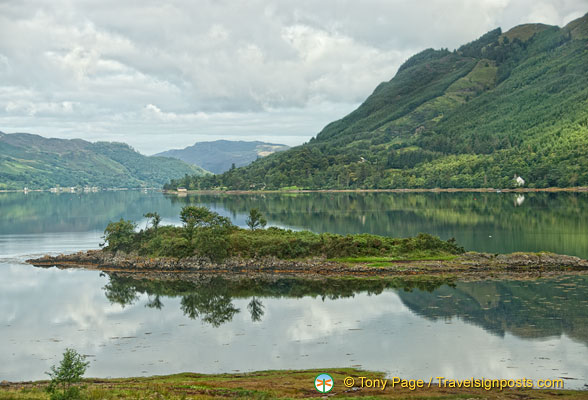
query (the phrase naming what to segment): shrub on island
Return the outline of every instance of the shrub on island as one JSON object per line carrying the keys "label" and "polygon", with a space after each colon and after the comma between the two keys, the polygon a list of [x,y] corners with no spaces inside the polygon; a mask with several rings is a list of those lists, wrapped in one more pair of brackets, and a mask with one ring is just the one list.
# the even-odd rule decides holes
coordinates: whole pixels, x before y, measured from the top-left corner
{"label": "shrub on island", "polygon": [[[463,253],[464,249],[456,244],[454,239],[444,241],[435,236],[421,233],[411,238],[396,238],[367,234],[344,235],[329,233],[315,233],[308,231],[296,231],[274,227],[262,229],[266,222],[264,217],[256,210],[251,212],[248,220],[250,229],[242,229],[232,224],[230,220],[204,207],[187,206],[182,209],[180,216],[184,226],[159,226],[159,221],[144,229],[137,231],[135,222],[124,220],[109,223],[105,231],[104,251],[134,253],[140,256],[151,257],[173,257],[178,258],[205,257],[218,264],[228,257],[255,258],[274,257],[281,259],[300,259],[316,257],[336,258],[385,257],[397,259],[407,259],[439,257]],[[158,213],[149,213],[151,217]]]}

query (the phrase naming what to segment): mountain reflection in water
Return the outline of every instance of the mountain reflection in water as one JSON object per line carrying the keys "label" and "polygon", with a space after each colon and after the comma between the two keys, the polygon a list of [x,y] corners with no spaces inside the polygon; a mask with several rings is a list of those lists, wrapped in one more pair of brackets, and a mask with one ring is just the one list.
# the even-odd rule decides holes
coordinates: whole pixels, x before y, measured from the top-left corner
{"label": "mountain reflection in water", "polygon": [[342,279],[308,280],[295,278],[234,280],[217,277],[202,277],[191,280],[168,280],[136,279],[111,273],[109,283],[104,287],[105,295],[110,302],[126,306],[133,304],[143,293],[150,298],[145,306],[158,310],[165,308],[165,298],[179,297],[182,313],[192,319],[199,319],[215,327],[231,321],[236,314],[242,311],[233,304],[233,299],[250,299],[247,309],[253,322],[262,321],[264,314],[263,298],[301,298],[306,296],[333,299],[352,297],[360,293],[378,295],[387,290],[393,290],[397,292],[402,302],[415,314],[432,320],[458,318],[470,324],[476,325],[497,336],[503,336],[507,333],[523,338],[545,338],[564,334],[576,340],[588,345],[588,276],[566,276],[554,279],[542,279],[526,281],[505,281],[455,282],[446,278]]}

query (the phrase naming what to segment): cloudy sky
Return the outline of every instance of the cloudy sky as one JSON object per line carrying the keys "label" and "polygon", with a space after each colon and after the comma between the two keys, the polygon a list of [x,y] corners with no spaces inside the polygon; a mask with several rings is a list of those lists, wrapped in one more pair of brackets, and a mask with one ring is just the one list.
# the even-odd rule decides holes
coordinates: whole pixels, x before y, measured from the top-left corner
{"label": "cloudy sky", "polygon": [[562,26],[588,11],[587,0],[431,0],[427,1],[381,0],[273,0],[52,0],[0,0],[0,132],[30,132],[53,137],[124,141],[146,154],[189,145],[197,141],[223,139],[261,140],[292,145],[301,144],[320,131],[324,125],[352,111],[381,82],[391,79],[402,62],[415,53],[428,47],[453,49],[498,26],[505,30],[520,23],[540,22]]}

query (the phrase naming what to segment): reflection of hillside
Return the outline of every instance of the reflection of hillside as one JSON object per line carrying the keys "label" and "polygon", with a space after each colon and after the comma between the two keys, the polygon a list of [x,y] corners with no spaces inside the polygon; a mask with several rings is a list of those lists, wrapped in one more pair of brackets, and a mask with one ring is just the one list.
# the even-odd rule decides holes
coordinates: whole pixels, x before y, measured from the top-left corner
{"label": "reflection of hillside", "polygon": [[[415,221],[407,221],[418,224],[423,218],[429,222],[467,226],[488,224],[508,227],[520,222],[531,227],[543,227],[547,225],[559,225],[562,221],[573,228],[582,229],[584,224],[577,217],[579,212],[588,206],[588,195],[581,193],[531,193],[525,194],[527,200],[522,207],[515,207],[516,194],[473,193],[307,193],[292,195],[269,194],[259,195],[197,195],[179,199],[172,196],[172,201],[212,204],[240,213],[248,212],[252,207],[256,207],[268,215],[284,223],[296,226],[333,226],[337,219],[345,219],[344,223],[339,226],[351,232],[364,231],[368,227],[374,228],[373,233],[380,234],[398,226],[394,218],[381,219],[382,213],[412,217]],[[311,215],[329,217],[328,222],[308,221]],[[569,227],[565,226],[561,231],[570,232]]]}
{"label": "reflection of hillside", "polygon": [[103,231],[108,222],[122,218],[140,221],[145,212],[157,210],[165,217],[178,215],[178,210],[170,202],[158,193],[143,193],[139,191],[118,191],[116,192],[106,192],[77,194],[65,193],[61,194],[39,193],[0,193],[0,207],[1,212],[0,234],[16,234],[62,232],[82,232],[95,230]]}
{"label": "reflection of hillside", "polygon": [[[467,249],[495,252],[524,251],[538,251],[545,250],[588,257],[588,243],[585,239],[587,222],[584,210],[588,209],[588,193],[527,193],[521,206],[516,205],[516,193],[313,193],[290,195],[271,194],[257,195],[199,195],[183,198],[171,197],[172,201],[185,204],[190,202],[225,208],[235,214],[248,212],[252,208],[259,208],[273,223],[320,232],[355,233],[363,232],[383,235],[407,237],[422,232],[436,234],[445,239],[454,237]],[[496,235],[494,231],[503,231],[505,235]]]}
{"label": "reflection of hillside", "polygon": [[432,292],[411,291],[398,293],[404,304],[417,314],[434,320],[444,318],[458,317],[464,321],[478,325],[488,331],[501,336],[507,333],[524,338],[543,338],[565,334],[588,345],[588,277],[562,277],[554,280],[514,281],[458,282],[453,289],[444,285]]}
{"label": "reflection of hillside", "polygon": [[246,215],[251,208],[259,208],[273,224],[318,232],[351,233],[369,233],[400,237],[412,236],[420,232],[431,233],[445,239],[455,237],[465,249],[494,252],[531,251],[546,250],[588,258],[587,225],[588,193],[528,193],[520,206],[515,205],[517,193],[352,193],[270,194],[236,195],[190,195],[185,197],[167,196],[154,192],[122,191],[80,194],[20,193],[0,193],[0,234],[19,234],[26,233],[102,231],[108,222],[122,218],[140,221],[145,212],[156,211],[165,219],[177,219],[181,207],[190,203],[205,205],[244,224]]}
{"label": "reflection of hillside", "polygon": [[232,300],[251,298],[247,308],[253,321],[261,321],[263,314],[263,303],[260,298],[266,297],[278,298],[282,297],[297,298],[308,296],[333,299],[351,297],[358,293],[379,294],[386,289],[394,289],[431,291],[445,283],[452,283],[442,278],[418,279],[342,279],[306,280],[293,278],[269,280],[254,279],[229,280],[219,277],[196,277],[192,280],[162,280],[138,279],[112,274],[109,282],[104,288],[106,297],[113,303],[118,303],[124,307],[137,301],[139,294],[147,294],[149,298],[148,307],[160,310],[165,304],[164,297],[181,297],[181,311],[191,319],[199,318],[215,327],[231,320],[240,310],[233,305]]}

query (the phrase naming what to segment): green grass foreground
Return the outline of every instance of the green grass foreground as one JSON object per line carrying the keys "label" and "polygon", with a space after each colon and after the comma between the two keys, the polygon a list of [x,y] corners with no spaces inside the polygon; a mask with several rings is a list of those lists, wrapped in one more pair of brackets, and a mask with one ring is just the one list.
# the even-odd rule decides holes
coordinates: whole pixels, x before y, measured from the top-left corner
{"label": "green grass foreground", "polygon": [[[357,383],[361,376],[372,378],[382,378],[385,374],[378,372],[371,372],[345,368],[333,368],[322,370],[290,370],[208,375],[188,373],[174,375],[139,378],[104,379],[87,379],[83,381],[83,396],[87,399],[190,399],[233,398],[256,399],[324,397],[315,390],[313,384],[315,377],[320,373],[327,372],[334,378],[334,387],[328,396],[337,398],[430,399],[547,399],[556,397],[560,399],[585,399],[588,395],[587,391],[526,389],[514,390],[452,389],[435,387],[413,390],[387,387],[385,390],[354,387],[346,388],[342,381],[347,377],[353,377]],[[48,399],[49,395],[45,391],[48,381],[13,383],[0,386],[0,399]]]}

